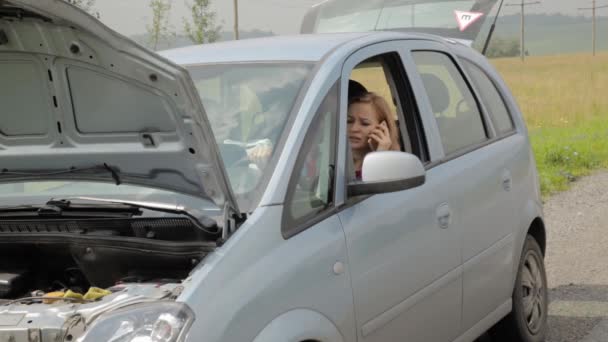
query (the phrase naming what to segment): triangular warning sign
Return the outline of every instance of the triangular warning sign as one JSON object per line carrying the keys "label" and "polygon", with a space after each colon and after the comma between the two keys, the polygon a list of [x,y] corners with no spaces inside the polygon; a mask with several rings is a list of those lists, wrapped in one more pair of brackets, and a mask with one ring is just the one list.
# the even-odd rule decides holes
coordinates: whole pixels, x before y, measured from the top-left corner
{"label": "triangular warning sign", "polygon": [[464,31],[465,30],[472,24],[484,15],[484,13],[478,12],[469,12],[454,10],[455,13],[460,31]]}

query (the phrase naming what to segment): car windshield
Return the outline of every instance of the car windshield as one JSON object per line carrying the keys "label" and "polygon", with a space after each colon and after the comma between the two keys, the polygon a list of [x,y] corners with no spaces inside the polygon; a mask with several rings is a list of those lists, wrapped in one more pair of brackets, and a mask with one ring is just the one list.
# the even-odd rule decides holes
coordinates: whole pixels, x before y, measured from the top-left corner
{"label": "car windshield", "polygon": [[262,184],[268,180],[273,171],[276,152],[281,149],[280,138],[287,129],[286,124],[300,90],[311,71],[313,63],[274,63],[211,64],[186,66],[197,88],[210,123],[239,206],[243,210],[252,209],[260,189],[266,188]]}

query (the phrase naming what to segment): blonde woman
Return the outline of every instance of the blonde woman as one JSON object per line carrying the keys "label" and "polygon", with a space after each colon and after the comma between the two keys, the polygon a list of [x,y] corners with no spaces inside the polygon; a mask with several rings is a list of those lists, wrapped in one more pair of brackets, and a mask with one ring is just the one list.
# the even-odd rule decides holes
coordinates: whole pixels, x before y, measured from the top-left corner
{"label": "blonde woman", "polygon": [[357,179],[361,180],[361,168],[366,154],[373,151],[401,151],[398,136],[399,133],[391,111],[386,101],[383,97],[371,92],[367,92],[349,99],[348,118],[348,136],[352,151],[355,170]]}

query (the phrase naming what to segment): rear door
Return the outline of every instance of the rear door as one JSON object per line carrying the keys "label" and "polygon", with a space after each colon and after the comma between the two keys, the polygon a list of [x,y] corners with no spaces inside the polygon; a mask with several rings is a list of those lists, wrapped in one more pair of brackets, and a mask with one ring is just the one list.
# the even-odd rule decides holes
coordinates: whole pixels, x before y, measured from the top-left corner
{"label": "rear door", "polygon": [[[445,179],[449,194],[446,200],[452,211],[455,224],[461,228],[463,268],[463,304],[462,333],[466,332],[491,314],[496,316],[508,312],[510,294],[512,289],[513,231],[513,203],[510,191],[512,180],[509,159],[513,154],[511,143],[503,134],[497,134],[490,116],[460,61],[440,44],[421,41],[410,53],[432,108],[445,155],[432,169],[442,174]],[[505,127],[509,127],[508,122],[503,122]]]}

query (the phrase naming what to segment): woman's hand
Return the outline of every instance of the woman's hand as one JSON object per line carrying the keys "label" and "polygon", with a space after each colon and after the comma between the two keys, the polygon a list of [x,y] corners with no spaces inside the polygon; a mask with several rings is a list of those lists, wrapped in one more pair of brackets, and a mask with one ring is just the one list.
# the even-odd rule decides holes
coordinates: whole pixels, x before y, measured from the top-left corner
{"label": "woman's hand", "polygon": [[264,143],[258,145],[251,149],[247,150],[247,154],[250,161],[256,164],[260,167],[265,167],[272,154],[272,146],[268,143]]}
{"label": "woman's hand", "polygon": [[393,142],[392,142],[389,130],[385,121],[383,121],[380,125],[370,132],[368,140],[368,143],[373,151],[387,151],[391,149]]}

